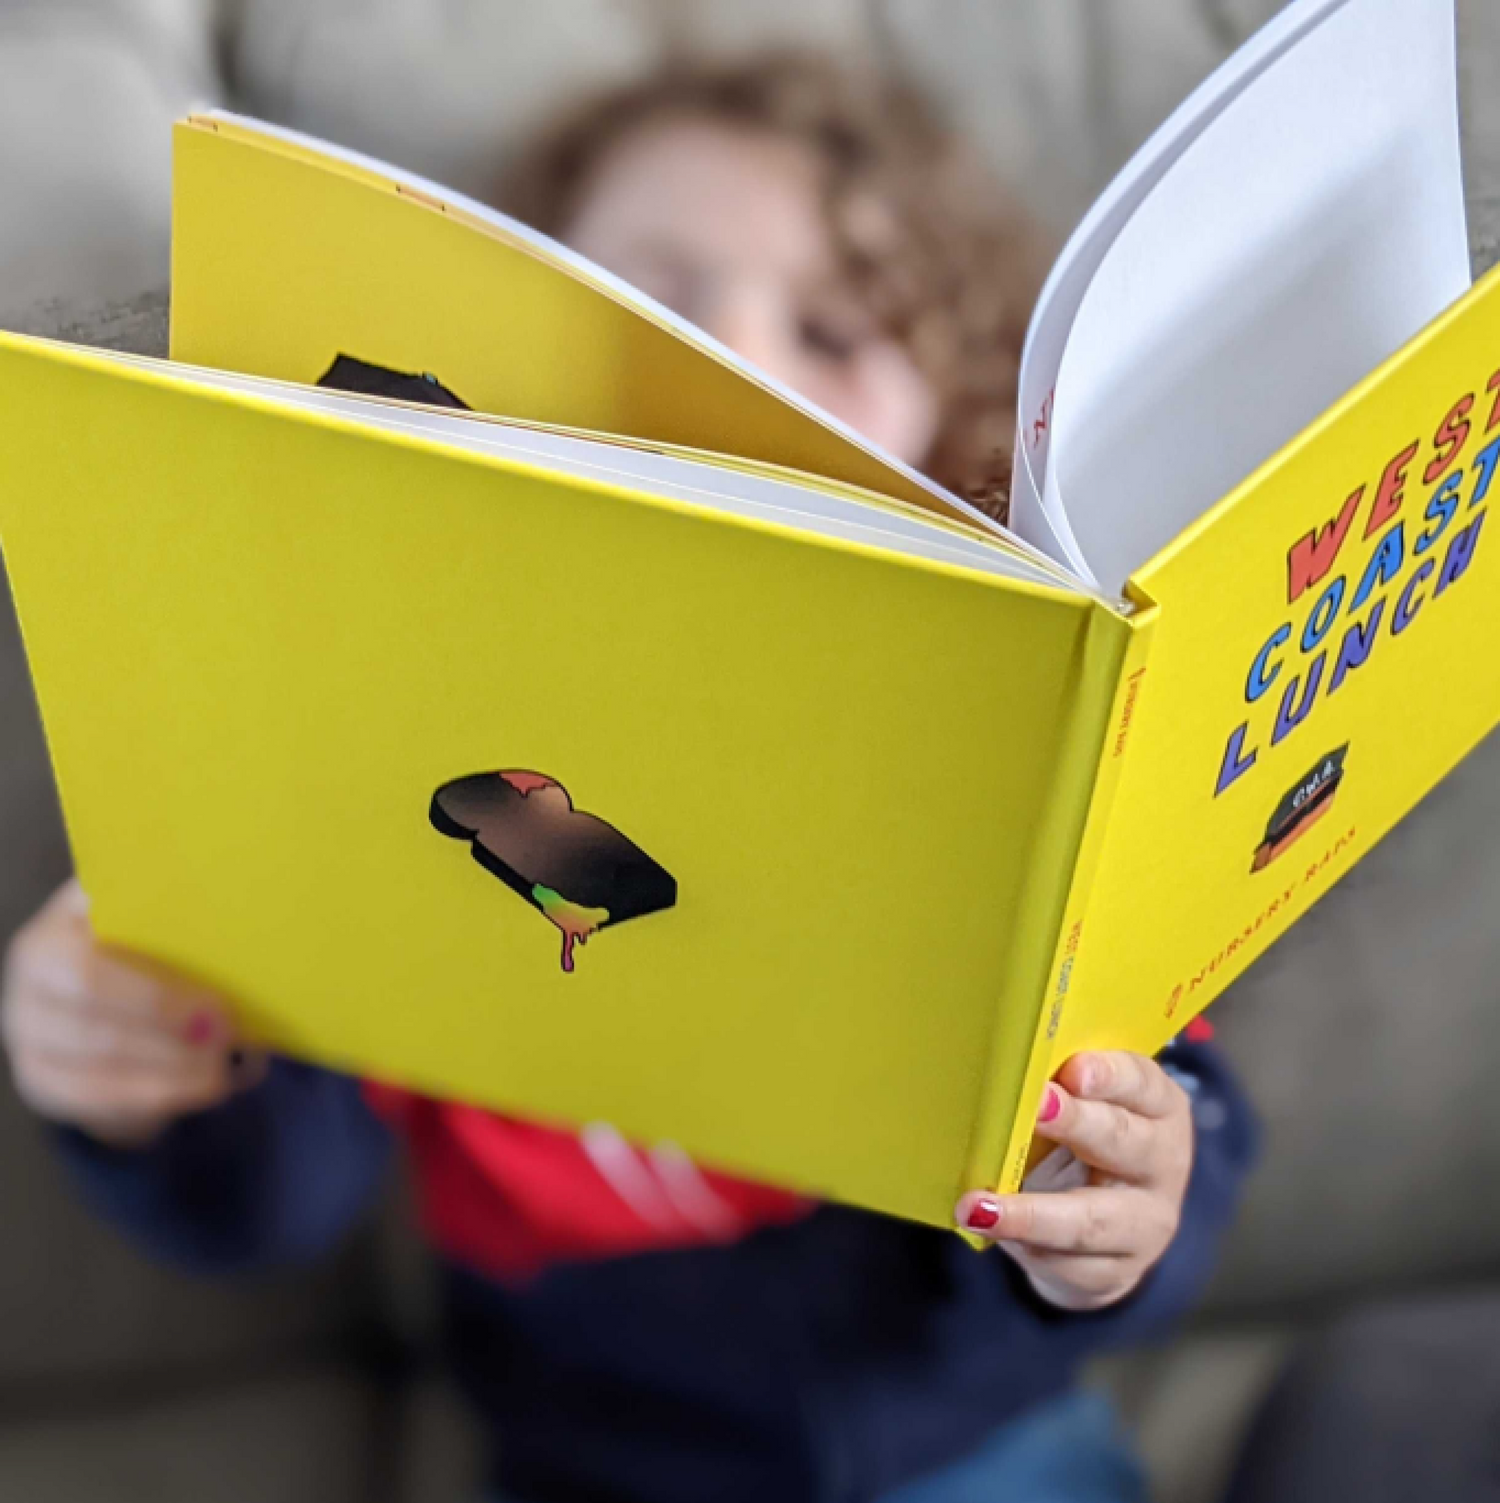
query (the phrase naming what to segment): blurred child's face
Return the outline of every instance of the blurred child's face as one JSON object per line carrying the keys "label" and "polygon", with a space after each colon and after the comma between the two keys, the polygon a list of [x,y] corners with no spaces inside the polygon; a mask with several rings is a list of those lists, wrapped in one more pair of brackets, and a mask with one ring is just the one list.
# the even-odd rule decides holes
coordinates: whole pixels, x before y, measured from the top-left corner
{"label": "blurred child's face", "polygon": [[643,127],[609,149],[596,171],[564,236],[569,244],[690,320],[753,363],[908,463],[920,464],[933,440],[938,416],[935,393],[900,344],[881,331],[861,309],[843,277],[821,203],[817,165],[808,149],[770,133],[684,118]]}

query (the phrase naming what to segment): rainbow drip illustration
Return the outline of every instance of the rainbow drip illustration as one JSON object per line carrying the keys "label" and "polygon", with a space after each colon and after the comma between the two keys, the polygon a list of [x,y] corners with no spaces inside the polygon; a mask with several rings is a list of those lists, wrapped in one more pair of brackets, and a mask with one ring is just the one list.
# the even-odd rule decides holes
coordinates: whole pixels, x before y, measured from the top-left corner
{"label": "rainbow drip illustration", "polygon": [[609,921],[610,915],[606,908],[582,908],[546,886],[538,885],[532,889],[532,897],[545,916],[561,931],[563,943],[562,954],[562,970],[570,974],[574,969],[574,945],[585,945],[588,939]]}
{"label": "rainbow drip illustration", "polygon": [[534,771],[507,770],[470,775],[443,784],[431,798],[429,821],[443,836],[468,842],[475,860],[547,919],[562,935],[561,969],[566,974],[574,973],[576,951],[605,927],[675,906],[677,891],[674,877],[608,822],[575,808],[567,791],[556,779]]}

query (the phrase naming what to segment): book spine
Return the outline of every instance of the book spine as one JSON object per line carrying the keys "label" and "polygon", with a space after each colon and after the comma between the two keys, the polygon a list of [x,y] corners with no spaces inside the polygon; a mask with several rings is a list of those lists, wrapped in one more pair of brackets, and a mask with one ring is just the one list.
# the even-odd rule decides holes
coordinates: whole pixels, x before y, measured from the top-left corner
{"label": "book spine", "polygon": [[1158,614],[1155,604],[1137,596],[1123,655],[1118,661],[1111,706],[1104,733],[1095,750],[1094,774],[1080,843],[1059,925],[1052,961],[1038,1011],[1036,1033],[1013,1114],[1002,1160],[990,1166],[993,1181],[1000,1193],[1015,1193],[1031,1166],[1035,1119],[1043,1089],[1061,1061],[1054,1061],[1054,1045],[1068,1000],[1072,973],[1086,934],[1088,909],[1118,785],[1127,758],[1131,728],[1147,680],[1149,654]]}

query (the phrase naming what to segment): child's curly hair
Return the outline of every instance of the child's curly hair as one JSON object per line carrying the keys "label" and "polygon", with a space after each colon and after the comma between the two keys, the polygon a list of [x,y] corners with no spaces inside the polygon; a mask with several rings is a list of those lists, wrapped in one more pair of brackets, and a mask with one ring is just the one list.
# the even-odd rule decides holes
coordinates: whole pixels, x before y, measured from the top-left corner
{"label": "child's curly hair", "polygon": [[1032,225],[913,90],[869,73],[851,72],[814,56],[780,53],[718,66],[672,66],[649,79],[605,94],[567,115],[523,151],[498,187],[503,208],[553,236],[564,233],[594,170],[610,146],[638,128],[672,117],[705,118],[772,132],[805,143],[823,166],[828,223],[857,293],[883,327],[903,343],[938,395],[942,422],[924,466],[932,477],[1004,521],[1008,506],[1018,371],[1026,324],[1038,285],[1037,241]]}

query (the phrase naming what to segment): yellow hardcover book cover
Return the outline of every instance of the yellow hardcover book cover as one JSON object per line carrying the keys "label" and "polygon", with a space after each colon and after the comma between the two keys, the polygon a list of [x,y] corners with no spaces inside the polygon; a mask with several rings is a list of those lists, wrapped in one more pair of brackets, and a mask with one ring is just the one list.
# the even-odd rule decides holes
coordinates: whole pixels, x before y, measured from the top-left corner
{"label": "yellow hardcover book cover", "polygon": [[1130,745],[1058,1040],[1058,1056],[1099,1045],[1154,1051],[1281,936],[1500,720],[1500,555],[1486,536],[1500,436],[1500,276],[1495,272],[1136,575],[1130,589],[1157,617],[1148,665],[1133,702]]}
{"label": "yellow hardcover book cover", "polygon": [[781,465],[876,491],[971,522],[941,490],[784,390],[754,375],[726,349],[566,250],[481,206],[372,162],[230,115],[190,117],[175,129],[172,276],[172,355],[180,361],[313,385],[342,358],[397,371],[428,373],[465,406],[511,418],[651,440]]}
{"label": "yellow hardcover book cover", "polygon": [[966,1179],[980,1117],[1014,1103],[1074,862],[1126,624],[1089,596],[858,546],[448,448],[433,440],[204,384],[175,370],[5,336],[0,342],[0,406],[19,441],[4,448],[0,529],[78,864],[100,932],[226,991],[263,1042],[298,1055],[547,1121],[604,1120],[642,1144],[670,1138],[705,1164],[942,1225]]}
{"label": "yellow hardcover book cover", "polygon": [[[1482,536],[1500,444],[1500,285],[1493,278],[1409,340],[1466,282],[1446,0],[1379,10],[1303,0],[1203,87],[1087,215],[1044,288],[1022,362],[1016,533],[1007,533],[594,266],[482,206],[356,155],[232,116],[194,117],[176,131],[172,366],[0,336],[0,407],[17,438],[0,456],[0,528],[78,863],[101,933],[223,989],[259,1039],[289,1053],[551,1123],[603,1120],[640,1144],[670,1140],[708,1166],[945,1226],[961,1189],[1021,1183],[1041,1085],[1070,1053],[1103,1046],[1154,1052],[1284,931],[1500,718],[1497,593]],[[1354,171],[1375,207],[1353,257],[1312,232],[1339,223],[1327,184]],[[1176,394],[1205,415],[1193,458],[1243,452],[1210,482],[1180,466]],[[1247,370],[1279,427],[1224,394]],[[1290,443],[1328,399],[1406,340],[1408,344]],[[1222,193],[1253,162],[1256,192]],[[1334,91],[1327,59],[1354,60]]]}

